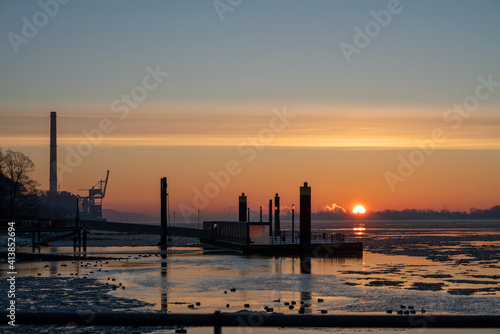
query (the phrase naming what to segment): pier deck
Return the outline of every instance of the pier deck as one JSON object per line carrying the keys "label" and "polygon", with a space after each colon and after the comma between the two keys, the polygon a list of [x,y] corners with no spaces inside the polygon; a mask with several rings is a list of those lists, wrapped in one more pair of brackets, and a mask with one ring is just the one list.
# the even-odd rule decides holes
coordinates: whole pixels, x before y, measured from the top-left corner
{"label": "pier deck", "polygon": [[336,242],[319,242],[311,243],[310,247],[306,250],[301,247],[300,243],[272,243],[265,245],[258,245],[227,241],[218,239],[207,239],[201,238],[200,241],[205,244],[238,251],[248,255],[253,254],[278,255],[300,255],[306,252],[310,255],[319,257],[332,256],[343,254],[361,254],[363,250],[363,246],[361,242],[354,241]]}

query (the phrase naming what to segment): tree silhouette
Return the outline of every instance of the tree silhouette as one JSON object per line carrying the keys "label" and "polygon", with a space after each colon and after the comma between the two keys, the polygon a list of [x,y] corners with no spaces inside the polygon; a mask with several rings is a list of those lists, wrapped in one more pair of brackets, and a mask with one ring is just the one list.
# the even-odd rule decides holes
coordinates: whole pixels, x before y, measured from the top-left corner
{"label": "tree silhouette", "polygon": [[34,170],[34,164],[29,157],[20,152],[8,150],[4,153],[0,150],[0,218],[8,218],[27,217],[36,214],[37,208],[37,200],[40,193],[37,189],[39,183],[30,177]]}

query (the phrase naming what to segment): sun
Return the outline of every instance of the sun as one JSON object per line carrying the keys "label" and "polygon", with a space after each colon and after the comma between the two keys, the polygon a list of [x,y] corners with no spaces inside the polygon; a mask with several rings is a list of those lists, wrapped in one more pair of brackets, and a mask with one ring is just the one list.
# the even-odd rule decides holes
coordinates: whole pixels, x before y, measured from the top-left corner
{"label": "sun", "polygon": [[366,213],[366,209],[362,206],[360,205],[356,205],[358,206],[355,206],[352,212],[355,214],[362,214]]}

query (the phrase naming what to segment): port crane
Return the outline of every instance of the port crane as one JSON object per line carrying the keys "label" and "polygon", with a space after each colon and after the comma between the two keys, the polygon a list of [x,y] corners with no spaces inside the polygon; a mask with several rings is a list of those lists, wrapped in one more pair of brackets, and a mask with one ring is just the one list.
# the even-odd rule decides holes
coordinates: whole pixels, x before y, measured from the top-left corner
{"label": "port crane", "polygon": [[109,170],[107,170],[107,174],[105,180],[100,180],[90,189],[79,189],[82,191],[89,191],[87,196],[80,197],[81,204],[80,205],[81,211],[81,215],[82,219],[87,219],[102,220],[102,201],[105,196],[109,177]]}

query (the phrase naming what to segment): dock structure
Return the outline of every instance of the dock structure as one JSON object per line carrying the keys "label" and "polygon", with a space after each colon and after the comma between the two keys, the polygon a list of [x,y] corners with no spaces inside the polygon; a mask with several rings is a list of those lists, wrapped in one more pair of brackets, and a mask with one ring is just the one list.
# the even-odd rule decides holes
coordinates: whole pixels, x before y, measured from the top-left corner
{"label": "dock structure", "polygon": [[[279,197],[277,193],[275,199],[276,209],[274,235],[272,231],[272,200],[269,201],[269,221],[264,222],[260,216],[259,222],[251,222],[248,213],[247,197],[243,192],[239,199],[239,221],[205,221],[202,228],[173,227],[167,224],[168,199],[166,176],[161,181],[161,225],[110,222],[101,220],[81,220],[78,216],[78,205],[76,219],[70,219],[22,222],[16,223],[16,229],[20,232],[30,232],[33,236],[33,246],[46,244],[67,237],[73,236],[75,249],[83,246],[85,253],[88,230],[100,230],[138,234],[151,234],[160,236],[159,247],[168,247],[168,238],[172,236],[198,238],[201,243],[233,250],[248,254],[260,254],[272,256],[305,256],[320,257],[353,254],[357,256],[363,252],[363,244],[358,241],[347,241],[344,234],[336,233],[323,233],[315,235],[311,233],[311,190],[306,181],[300,189],[300,232],[296,234],[292,225],[292,235],[281,230],[279,212]],[[65,232],[65,235],[50,238],[42,241],[40,236],[42,232]],[[7,221],[0,221],[0,235],[7,230]],[[38,242],[34,239],[38,235]]]}
{"label": "dock structure", "polygon": [[362,242],[355,241],[346,241],[344,234],[325,234],[313,236],[311,232],[311,189],[306,181],[300,189],[300,231],[299,236],[289,235],[282,231],[280,226],[279,207],[280,200],[277,193],[275,197],[275,218],[274,235],[271,236],[271,223],[272,211],[269,215],[269,222],[253,222],[243,219],[246,215],[247,205],[247,197],[243,194],[239,197],[240,202],[239,221],[204,221],[203,230],[213,232],[213,236],[209,238],[200,238],[201,243],[240,251],[246,254],[264,254],[273,256],[296,255],[302,255],[318,257],[331,256],[349,253],[361,254],[363,250]]}

